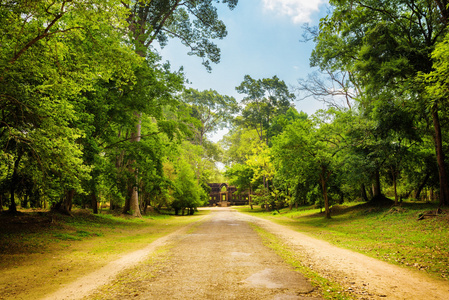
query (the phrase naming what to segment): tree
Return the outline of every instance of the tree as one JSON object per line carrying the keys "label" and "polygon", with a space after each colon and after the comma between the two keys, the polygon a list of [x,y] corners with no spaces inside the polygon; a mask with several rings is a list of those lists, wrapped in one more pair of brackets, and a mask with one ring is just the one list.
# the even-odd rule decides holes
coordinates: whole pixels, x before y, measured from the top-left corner
{"label": "tree", "polygon": [[290,124],[299,119],[304,120],[308,119],[308,115],[304,112],[302,111],[298,112],[294,107],[290,107],[285,113],[286,114],[281,114],[277,116],[274,118],[269,130],[272,136],[276,136],[282,133],[285,128]]}
{"label": "tree", "polygon": [[449,33],[447,33],[443,40],[437,43],[433,52],[432,51],[433,67],[433,71],[427,74],[423,73],[421,75],[425,81],[426,85],[426,90],[430,99],[431,103],[437,101],[441,101],[442,104],[446,104],[447,100],[449,97],[448,86],[449,88],[449,64],[448,60],[449,56]]}
{"label": "tree", "polygon": [[197,129],[194,129],[197,141],[199,145],[203,145],[203,142],[205,135],[216,132],[219,129],[223,129],[232,119],[234,114],[238,112],[238,107],[235,98],[229,96],[217,94],[219,93],[213,90],[199,91],[194,89],[187,89],[183,95],[183,101],[191,106],[192,111],[191,116],[201,122]]}
{"label": "tree", "polygon": [[367,102],[380,101],[385,101],[392,97],[401,98],[411,111],[418,114],[427,107],[429,112],[423,116],[432,122],[436,156],[439,168],[440,186],[440,204],[449,204],[449,189],[444,156],[440,117],[442,111],[438,101],[429,102],[420,83],[419,74],[429,74],[432,69],[432,61],[431,54],[436,45],[444,36],[447,29],[447,10],[444,1],[415,1],[409,0],[387,1],[368,1],[332,1],[333,8],[332,15],[322,20],[319,33],[316,39],[317,43],[313,56],[312,63],[321,67],[330,66],[332,70],[350,71],[360,84],[362,94],[361,104],[366,106]]}
{"label": "tree", "polygon": [[46,189],[41,189],[50,196],[51,201],[67,213],[70,209],[74,191],[83,192],[81,182],[89,177],[89,167],[83,164],[81,158],[83,152],[78,140],[84,135],[83,129],[75,126],[78,116],[75,109],[75,101],[83,91],[92,90],[98,80],[109,80],[115,72],[121,75],[115,77],[122,82],[132,82],[131,65],[140,61],[123,42],[122,35],[124,17],[126,13],[119,1],[61,1],[18,2],[8,1],[0,6],[1,24],[0,44],[2,45],[0,52],[0,107],[2,114],[0,121],[0,153],[9,153],[8,157],[16,168],[6,179],[10,182],[11,211],[15,210],[14,192],[17,186],[17,179],[26,164],[31,163],[30,173],[34,181],[45,184]]}
{"label": "tree", "polygon": [[[127,108],[128,118],[131,122],[132,126],[125,124],[124,128],[127,132],[125,142],[135,143],[145,138],[145,134],[142,134],[142,120],[150,117],[151,121],[157,124],[158,132],[164,132],[171,136],[183,126],[182,123],[179,127],[176,120],[169,120],[164,116],[178,104],[175,94],[182,89],[183,79],[183,75],[178,72],[171,72],[168,65],[158,66],[159,57],[148,56],[145,63],[135,70],[137,78],[135,85],[124,88],[122,96],[122,100],[129,104]],[[121,162],[128,167],[128,172],[135,174],[134,179],[130,179],[128,188],[130,192],[123,208],[124,214],[131,210],[135,216],[139,216],[138,184],[139,178],[138,179],[139,162],[135,161],[136,157],[127,155],[127,160]],[[139,148],[136,144],[134,147]]]}
{"label": "tree", "polygon": [[224,38],[227,34],[225,23],[218,19],[217,10],[213,3],[221,3],[226,4],[230,10],[234,9],[239,0],[208,0],[192,1],[170,0],[154,0],[152,1],[137,1],[130,3],[122,3],[130,11],[127,20],[129,26],[130,38],[133,42],[137,53],[144,58],[147,55],[149,50],[155,41],[159,43],[162,47],[165,46],[170,38],[178,38],[186,47],[190,49],[189,55],[196,55],[203,59],[203,64],[210,71],[210,62],[218,63],[220,59],[220,50],[211,40]]}
{"label": "tree", "polygon": [[236,163],[231,166],[227,168],[225,174],[228,179],[229,177],[229,183],[237,188],[238,193],[244,192],[248,191],[249,197],[249,204],[253,210],[253,205],[252,201],[251,196],[253,192],[253,184],[252,184],[254,176],[254,171],[249,165]]}
{"label": "tree", "polygon": [[[198,56],[203,58],[203,65],[210,71],[210,61],[218,63],[220,59],[220,50],[211,40],[224,38],[227,34],[225,25],[218,17],[217,10],[212,1],[208,0],[197,1],[163,0],[156,0],[154,1],[147,1],[123,2],[123,5],[129,10],[129,14],[127,18],[129,33],[129,39],[137,54],[142,57],[147,57],[151,51],[153,42],[157,40],[162,48],[166,44],[169,38],[176,38],[180,39],[182,43],[190,49],[189,54]],[[140,141],[141,130],[140,123],[141,111],[134,111],[136,119],[135,129],[131,133],[131,141],[136,142]],[[139,207],[137,185],[135,182],[130,199],[130,205],[135,208]],[[223,0],[222,2],[227,4],[230,9],[233,9],[237,3],[237,0]],[[134,169],[136,181],[138,170]],[[135,212],[136,217],[140,215],[136,210]],[[215,1],[217,4],[221,1]]]}
{"label": "tree", "polygon": [[256,130],[248,129],[240,126],[234,125],[229,131],[223,138],[220,142],[221,145],[224,150],[224,165],[230,166],[235,163],[243,164],[247,161],[247,157],[251,155],[253,146],[258,144],[260,140]]}
{"label": "tree", "polygon": [[256,130],[260,140],[265,142],[267,146],[272,135],[269,130],[274,118],[279,115],[285,114],[292,105],[292,102],[295,98],[294,94],[290,93],[284,81],[280,80],[276,75],[275,77],[256,80],[245,74],[244,81],[235,89],[241,94],[246,94],[246,97],[243,98],[242,103],[246,105],[242,112],[242,117],[238,120],[245,126]]}
{"label": "tree", "polygon": [[329,183],[333,176],[341,169],[344,164],[344,157],[339,153],[346,148],[348,143],[345,132],[342,128],[343,125],[346,128],[347,117],[342,113],[331,109],[325,112],[318,112],[312,119],[302,120],[300,119],[287,126],[283,133],[274,139],[272,154],[276,170],[285,173],[284,177],[294,177],[299,176],[316,180],[320,185],[325,208],[325,214],[326,218],[330,218],[330,201],[328,195]]}
{"label": "tree", "polygon": [[[264,205],[268,211],[268,206],[272,199],[270,192],[273,188],[271,184],[275,176],[276,171],[271,160],[270,153],[270,149],[263,141],[259,141],[257,144],[254,144],[251,150],[252,154],[247,157],[246,165],[252,170],[253,174],[251,181],[251,185],[258,189],[255,194],[257,194],[253,199]],[[259,185],[256,183],[261,183]]]}
{"label": "tree", "polygon": [[347,108],[351,109],[354,105],[355,100],[360,93],[357,85],[354,81],[355,79],[349,71],[337,71],[333,72],[330,70],[325,70],[321,72],[315,72],[308,75],[307,79],[298,79],[297,91],[303,95],[301,100],[311,97],[326,104],[329,107],[338,108]]}
{"label": "tree", "polygon": [[[188,209],[190,215],[192,215],[197,207],[203,205],[205,201],[208,198],[200,184],[197,181],[195,177],[194,171],[189,163],[181,156],[175,164],[177,172],[176,177],[174,181],[174,190],[173,195],[174,199],[171,205],[174,210],[177,216],[180,210],[184,215],[184,210]],[[188,154],[185,151],[181,151],[182,155]]]}

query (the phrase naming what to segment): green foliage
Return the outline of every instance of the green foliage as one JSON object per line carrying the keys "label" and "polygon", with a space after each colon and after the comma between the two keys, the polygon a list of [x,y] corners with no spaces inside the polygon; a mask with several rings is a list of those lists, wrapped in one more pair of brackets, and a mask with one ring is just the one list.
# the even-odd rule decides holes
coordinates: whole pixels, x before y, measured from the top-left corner
{"label": "green foliage", "polygon": [[275,117],[272,124],[271,125],[269,130],[272,136],[276,136],[282,133],[286,126],[290,124],[299,119],[304,120],[308,119],[308,115],[302,111],[298,112],[294,107],[290,107],[284,114],[281,114]]}
{"label": "green foliage", "polygon": [[235,186],[238,191],[242,191],[251,190],[254,174],[254,170],[249,166],[245,164],[241,164],[235,163],[231,167],[227,168],[225,174],[227,178],[229,178],[230,185]]}
{"label": "green foliage", "polygon": [[187,89],[182,96],[184,102],[191,106],[191,116],[199,121],[199,124],[194,129],[196,136],[196,142],[201,145],[202,145],[206,135],[215,132],[220,129],[223,129],[232,119],[234,114],[238,112],[238,108],[236,100],[232,97],[218,94],[219,93],[213,90],[199,91],[192,89]]}
{"label": "green foliage", "polygon": [[9,180],[10,194],[12,203],[18,180],[28,175],[50,202],[57,201],[68,190],[75,190],[79,193],[85,192],[81,182],[89,180],[91,167],[83,161],[83,147],[80,141],[86,134],[86,128],[76,125],[85,117],[77,114],[78,100],[82,93],[94,90],[97,81],[107,81],[115,77],[118,82],[131,82],[135,79],[130,66],[140,61],[122,41],[120,32],[125,26],[123,19],[126,13],[120,1],[74,1],[67,4],[62,1],[10,4],[1,7],[2,21],[0,68],[2,74],[0,78],[1,108],[3,112],[0,122],[0,151],[8,156],[9,164],[15,164],[14,169],[0,175],[0,180]]}
{"label": "green foliage", "polygon": [[274,135],[269,131],[275,117],[286,113],[291,106],[295,96],[289,90],[284,81],[280,80],[277,76],[256,80],[249,75],[245,75],[244,80],[236,89],[240,94],[246,94],[241,103],[246,105],[242,112],[242,117],[237,119],[237,123],[245,127],[256,130],[260,140],[265,141],[268,145],[270,138]]}
{"label": "green foliage", "polygon": [[154,41],[158,41],[161,47],[164,47],[170,38],[178,38],[189,50],[188,55],[195,55],[203,59],[203,64],[207,70],[211,70],[210,62],[218,63],[220,59],[220,49],[211,41],[214,39],[222,39],[227,35],[226,26],[218,17],[217,9],[213,3],[222,3],[227,4],[228,8],[232,10],[237,4],[238,0],[211,1],[207,0],[193,1],[159,0],[151,1],[137,1],[131,4],[124,2],[124,6],[130,9],[132,17],[127,19],[129,23],[130,33],[129,31],[130,38],[134,43],[137,53],[144,57],[148,54],[150,47]]}
{"label": "green foliage", "polygon": [[225,151],[224,157],[224,161],[226,165],[230,165],[233,163],[237,163],[242,164],[246,162],[248,156],[251,155],[251,149],[260,142],[259,138],[256,131],[242,127],[238,127],[234,126],[224,137],[220,143]]}
{"label": "green foliage", "polygon": [[433,104],[436,102],[440,102],[444,106],[447,102],[448,97],[449,75],[449,62],[448,58],[449,48],[449,33],[447,33],[443,40],[436,44],[434,51],[432,52],[433,66],[433,71],[427,74],[420,74],[422,75],[426,85],[426,90],[430,99],[430,103]]}
{"label": "green foliage", "polygon": [[[447,112],[442,105],[446,88],[444,86],[445,37],[447,33],[447,3],[438,1],[420,2],[404,0],[396,1],[376,1],[367,0],[358,2],[350,1],[331,1],[332,10],[330,14],[321,20],[319,28],[308,28],[308,33],[316,43],[311,59],[311,65],[319,67],[321,72],[329,74],[341,73],[348,74],[352,86],[355,91],[355,106],[348,106],[352,111],[351,119],[346,118],[346,127],[353,127],[349,131],[340,126],[341,134],[348,141],[342,155],[345,175],[337,175],[330,188],[338,194],[352,194],[349,189],[355,191],[358,184],[363,188],[374,183],[376,187],[375,194],[381,193],[380,183],[394,186],[384,191],[393,191],[397,204],[401,194],[407,197],[413,188],[418,194],[424,185],[435,187],[435,181],[429,182],[429,171],[417,177],[411,169],[417,170],[428,164],[424,162],[424,154],[432,151],[429,147],[434,147],[434,167],[438,163],[440,199],[442,204],[447,203],[448,196],[445,158],[443,153],[447,151],[447,136],[444,129]],[[337,77],[332,77],[334,86],[340,89],[343,95],[348,96],[348,85]],[[325,90],[328,96],[338,94],[339,90]],[[302,88],[306,90],[312,86],[303,83]],[[311,91],[312,95],[319,94],[322,90]],[[312,85],[313,88],[322,88],[324,85]],[[414,186],[404,183],[414,181]],[[431,146],[430,139],[434,140]]]}
{"label": "green foliage", "polygon": [[[83,206],[110,201],[111,206],[121,205],[128,196],[130,182],[135,180],[135,170],[141,170],[137,183],[147,205],[153,202],[168,204],[173,183],[164,172],[163,163],[176,142],[183,139],[188,132],[176,96],[183,87],[185,79],[180,72],[171,72],[168,64],[160,64],[160,57],[149,50],[150,43],[157,38],[163,43],[163,39],[175,34],[192,48],[192,53],[204,58],[206,63],[219,61],[219,50],[210,40],[226,36],[225,25],[219,20],[213,2],[183,3],[167,1],[136,2],[110,0],[106,1],[69,1],[7,2],[1,6],[0,65],[0,107],[2,114],[0,121],[0,156],[2,163],[0,170],[0,193],[5,204],[9,203],[11,210],[15,210],[15,195],[33,201],[33,205],[43,206],[48,202],[54,204],[68,200],[66,209],[70,210],[72,200]],[[141,143],[130,143],[137,119],[142,125]],[[208,163],[219,156],[219,150],[208,142],[205,146]],[[217,107],[234,99],[217,95]],[[232,9],[237,1],[223,1]],[[137,13],[129,19],[130,11]]]}
{"label": "green foliage", "polygon": [[176,178],[174,182],[175,189],[173,195],[174,199],[171,205],[174,210],[176,215],[181,209],[184,213],[184,209],[189,209],[189,214],[193,214],[194,210],[199,206],[203,205],[205,200],[202,196],[205,192],[198,184],[195,179],[195,175],[189,164],[182,160],[178,160],[177,165],[177,174]]}
{"label": "green foliage", "polygon": [[[295,198],[299,197],[310,198],[310,192],[316,188],[316,184],[320,185],[327,217],[329,217],[329,209],[330,201],[328,197],[329,189],[333,184],[338,176],[338,174],[343,172],[346,156],[344,150],[349,146],[350,142],[347,136],[348,126],[348,117],[349,113],[332,110],[325,111],[327,112],[322,111],[313,116],[312,119],[302,120],[300,119],[287,126],[282,134],[275,138],[273,142],[273,159],[278,173],[282,174],[282,178],[294,178],[292,183],[296,183],[295,194]],[[301,203],[300,199],[296,199],[296,203]]]}

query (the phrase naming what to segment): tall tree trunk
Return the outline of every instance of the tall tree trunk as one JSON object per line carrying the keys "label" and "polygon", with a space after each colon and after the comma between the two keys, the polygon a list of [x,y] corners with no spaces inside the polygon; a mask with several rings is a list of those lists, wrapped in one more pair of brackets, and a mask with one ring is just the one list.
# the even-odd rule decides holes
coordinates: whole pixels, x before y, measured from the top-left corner
{"label": "tall tree trunk", "polygon": [[97,198],[94,192],[93,194],[92,192],[91,197],[91,203],[92,209],[94,214],[98,214],[98,203]]}
{"label": "tall tree trunk", "polygon": [[148,200],[143,201],[144,205],[143,206],[143,210],[144,214],[146,214],[148,206],[151,205],[151,200],[148,199]]}
{"label": "tall tree trunk", "polygon": [[396,170],[392,170],[393,183],[394,191],[395,202],[395,206],[398,206],[399,204],[397,190],[397,175],[395,171]]}
{"label": "tall tree trunk", "polygon": [[365,184],[362,183],[361,186],[361,193],[362,199],[366,202],[370,201],[369,200],[366,192]]}
{"label": "tall tree trunk", "polygon": [[332,172],[327,171],[327,168],[324,166],[320,167],[322,168],[320,176],[320,181],[322,188],[324,202],[325,208],[325,216],[328,220],[329,219],[331,218],[330,213],[330,208],[327,189],[327,182],[331,173]]}
{"label": "tall tree trunk", "polygon": [[28,192],[25,192],[23,196],[23,200],[21,205],[23,209],[24,208],[28,208],[29,197]]}
{"label": "tall tree trunk", "polygon": [[[135,52],[142,58],[146,58],[148,48],[154,39],[155,37],[151,38],[147,45],[146,44],[148,36],[146,36],[145,31],[148,24],[145,24],[147,15],[139,16],[132,13],[127,20],[129,25],[128,28],[133,33],[134,43],[136,48]],[[132,210],[133,216],[137,217],[141,217],[139,205],[138,188],[138,170],[137,167],[134,171],[135,183],[133,186],[131,196],[129,200],[129,207],[125,212]],[[139,142],[141,134],[141,126],[142,112],[134,112],[134,114],[137,118],[136,131],[131,137],[131,142]],[[180,0],[177,0],[169,14],[167,14],[159,27],[155,28],[156,32],[162,29],[163,25],[174,10],[179,4]],[[148,12],[149,6],[144,7]]]}
{"label": "tall tree trunk", "polygon": [[[140,206],[139,207],[138,186],[138,170],[136,167],[134,170],[134,176],[135,180],[134,183],[130,200],[130,208],[132,211],[133,216],[137,217],[141,217]],[[131,134],[131,141],[134,142],[140,142],[141,136],[141,118],[142,114],[140,113],[136,113],[134,114],[138,117],[138,121],[136,127],[136,132]]]}
{"label": "tall tree trunk", "polygon": [[72,189],[68,191],[66,197],[65,197],[63,202],[64,204],[64,209],[70,214],[72,208],[74,195],[76,190]]}
{"label": "tall tree trunk", "polygon": [[265,175],[264,177],[265,187],[267,199],[266,197],[266,207],[267,211],[271,211],[270,208],[270,197],[269,186],[269,182]]}
{"label": "tall tree trunk", "polygon": [[122,212],[123,214],[127,214],[130,210],[131,209],[130,202],[131,201],[130,199],[132,198],[133,188],[132,182],[129,182],[127,183],[128,187],[128,194],[126,198],[125,199],[124,208],[123,206]]}
{"label": "tall tree trunk", "polygon": [[[141,217],[138,195],[138,187],[136,183],[133,187],[132,193],[130,201],[130,206],[132,213],[133,216],[136,217]],[[137,173],[135,176],[137,182]]]}
{"label": "tall tree trunk", "polygon": [[328,220],[329,219],[331,218],[330,213],[329,201],[328,196],[326,182],[324,178],[321,178],[321,182],[323,195],[325,208],[325,216]]}
{"label": "tall tree trunk", "polygon": [[71,211],[73,201],[74,193],[75,195],[75,190],[73,189],[69,190],[68,190],[61,201],[54,206],[53,209],[63,214],[70,215],[71,215],[70,211]]}
{"label": "tall tree trunk", "polygon": [[377,169],[375,172],[374,176],[373,193],[373,197],[380,196],[381,194],[380,174],[380,173],[381,172]]}
{"label": "tall tree trunk", "polygon": [[419,186],[417,190],[416,189],[415,198],[417,200],[419,200],[420,195],[427,182],[430,177],[430,173],[427,173],[423,181]]}
{"label": "tall tree trunk", "polygon": [[11,177],[10,192],[10,201],[9,212],[16,213],[17,211],[17,207],[15,201],[15,196],[16,188],[18,180],[18,172],[19,166],[23,153],[23,152],[19,145],[18,153],[17,157],[14,163],[13,172],[12,179]]}
{"label": "tall tree trunk", "polygon": [[10,203],[8,211],[14,213],[18,212],[17,211],[17,207],[15,201],[15,185],[11,184],[10,189]]}
{"label": "tall tree trunk", "polygon": [[[135,161],[130,163],[129,172],[134,174],[134,179],[130,182],[128,198],[125,201],[125,205],[123,209],[123,213],[127,213],[131,211],[133,216],[137,217],[141,217],[140,209],[139,205],[138,188],[138,169],[131,167]],[[131,133],[131,137],[130,138],[131,142],[139,142],[141,134],[141,113],[136,112],[135,115],[138,119],[135,131]]]}
{"label": "tall tree trunk", "polygon": [[250,183],[249,196],[249,202],[251,209],[253,209],[252,196],[252,186]]}
{"label": "tall tree trunk", "polygon": [[449,204],[449,190],[448,181],[445,163],[445,157],[443,149],[442,137],[437,105],[435,105],[432,110],[432,116],[435,133],[434,131],[434,140],[438,166],[439,176],[440,191],[439,196],[440,206],[444,206]]}

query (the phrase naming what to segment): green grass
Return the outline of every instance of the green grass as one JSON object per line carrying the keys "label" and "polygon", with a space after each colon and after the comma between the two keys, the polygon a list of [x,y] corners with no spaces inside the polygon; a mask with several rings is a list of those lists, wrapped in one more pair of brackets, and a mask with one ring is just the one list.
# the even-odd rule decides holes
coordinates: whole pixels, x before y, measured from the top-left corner
{"label": "green grass", "polygon": [[432,204],[410,203],[403,203],[402,207],[396,208],[389,207],[383,208],[377,208],[354,204],[341,207],[336,207],[331,219],[327,219],[315,209],[281,210],[281,214],[275,214],[258,209],[251,210],[247,207],[236,208],[240,211],[269,219],[283,225],[289,226],[293,229],[327,241],[337,246],[353,250],[387,262],[423,271],[436,277],[448,279],[449,275],[449,212],[436,217],[418,221],[418,216],[425,211],[435,210],[437,206]]}
{"label": "green grass", "polygon": [[84,238],[88,238],[94,236],[103,236],[103,233],[93,233],[82,230],[77,230],[76,232],[71,234],[69,233],[55,233],[53,236],[58,239],[63,240],[73,240],[73,241],[77,240],[81,240]]}

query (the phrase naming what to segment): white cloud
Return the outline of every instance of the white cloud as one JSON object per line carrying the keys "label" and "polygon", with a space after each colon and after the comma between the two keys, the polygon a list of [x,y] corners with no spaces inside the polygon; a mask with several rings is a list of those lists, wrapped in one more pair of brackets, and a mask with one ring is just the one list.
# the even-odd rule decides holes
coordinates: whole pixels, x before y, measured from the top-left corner
{"label": "white cloud", "polygon": [[323,4],[327,2],[326,0],[263,0],[264,10],[272,11],[281,16],[287,16],[291,18],[294,23],[311,22],[311,14],[315,12],[319,11],[319,7]]}

